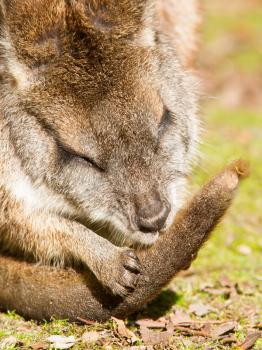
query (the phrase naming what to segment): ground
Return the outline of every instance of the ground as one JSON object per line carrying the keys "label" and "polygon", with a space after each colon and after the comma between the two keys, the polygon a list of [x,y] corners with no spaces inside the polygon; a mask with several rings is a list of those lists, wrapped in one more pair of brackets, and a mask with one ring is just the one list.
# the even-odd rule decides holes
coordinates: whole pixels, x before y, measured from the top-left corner
{"label": "ground", "polygon": [[[6,350],[17,349],[52,349],[57,340],[58,348],[85,349],[180,349],[262,349],[262,341],[259,335],[261,331],[262,299],[262,261],[261,257],[262,243],[262,188],[261,183],[262,165],[261,160],[262,140],[262,13],[261,0],[236,0],[232,1],[220,0],[205,1],[202,2],[205,16],[202,36],[203,40],[197,65],[203,84],[204,93],[201,104],[201,114],[203,121],[203,129],[202,160],[194,172],[192,187],[197,188],[215,171],[234,158],[243,157],[251,162],[252,173],[250,178],[244,182],[231,210],[199,255],[190,270],[177,277],[155,302],[150,305],[138,315],[125,321],[127,328],[117,319],[104,324],[76,325],[63,321],[46,322],[41,324],[26,322],[12,311],[6,314],[0,314],[0,349]],[[46,340],[52,335],[74,336],[74,339],[67,338]],[[141,316],[150,320],[136,322]]]}

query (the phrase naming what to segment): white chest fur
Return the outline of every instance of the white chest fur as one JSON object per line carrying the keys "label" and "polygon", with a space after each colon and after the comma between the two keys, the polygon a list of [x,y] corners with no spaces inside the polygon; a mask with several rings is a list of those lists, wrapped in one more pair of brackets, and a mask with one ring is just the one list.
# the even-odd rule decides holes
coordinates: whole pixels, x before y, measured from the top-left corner
{"label": "white chest fur", "polygon": [[12,174],[9,179],[8,182],[9,191],[15,201],[20,203],[23,210],[27,215],[33,214],[34,212],[41,211],[72,216],[76,216],[76,211],[63,197],[63,196],[52,192],[45,184],[41,183],[33,183],[29,177],[24,174],[22,170],[21,170]]}

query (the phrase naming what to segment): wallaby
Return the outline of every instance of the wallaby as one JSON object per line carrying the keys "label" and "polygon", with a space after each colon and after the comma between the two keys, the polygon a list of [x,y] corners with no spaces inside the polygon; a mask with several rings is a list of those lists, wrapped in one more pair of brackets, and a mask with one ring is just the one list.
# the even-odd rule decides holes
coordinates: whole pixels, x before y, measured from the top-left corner
{"label": "wallaby", "polygon": [[91,273],[87,271],[69,269],[65,270],[30,264],[9,258],[0,257],[0,285],[4,287],[0,288],[0,307],[11,310],[16,310],[24,316],[40,320],[49,319],[53,316],[63,319],[67,318],[74,322],[81,319],[104,321],[112,316],[123,318],[129,314],[139,310],[144,304],[152,299],[170,280],[177,272],[188,267],[196,256],[198,251],[230,205],[238,184],[238,178],[248,175],[248,167],[244,162],[238,161],[225,169],[199,191],[185,208],[177,216],[175,221],[169,230],[163,234],[152,248],[138,252],[142,267],[142,274],[135,290],[123,300],[107,294]]}
{"label": "wallaby", "polygon": [[[133,248],[148,247],[155,244],[161,234],[169,228],[183,202],[186,181],[197,149],[198,136],[197,101],[194,90],[194,79],[185,70],[193,45],[191,39],[180,53],[181,39],[186,37],[187,31],[181,31],[184,20],[180,21],[182,9],[196,2],[186,1],[187,5],[179,5],[180,1],[159,2],[151,0],[1,0],[0,76],[0,241],[1,251],[31,261],[63,267],[82,265],[91,271],[100,283],[113,294],[123,297],[133,291],[139,280],[143,268]],[[168,17],[168,9],[178,7],[174,32],[169,32],[169,26],[160,17]],[[182,33],[180,40],[176,39],[175,30]],[[197,15],[189,26],[195,26]]]}
{"label": "wallaby", "polygon": [[195,30],[198,23],[196,0],[117,0],[0,0],[0,72],[1,76],[0,89],[0,243],[2,255],[0,259],[0,308],[13,309],[28,317],[39,319],[55,316],[75,320],[80,317],[104,321],[112,315],[124,317],[152,299],[178,271],[188,267],[199,249],[230,204],[239,177],[246,168],[239,162],[227,169],[207,185],[201,191],[183,211],[177,214],[183,202],[187,178],[196,153],[198,138],[197,100],[194,90],[194,81],[186,69],[192,60],[195,47]]}

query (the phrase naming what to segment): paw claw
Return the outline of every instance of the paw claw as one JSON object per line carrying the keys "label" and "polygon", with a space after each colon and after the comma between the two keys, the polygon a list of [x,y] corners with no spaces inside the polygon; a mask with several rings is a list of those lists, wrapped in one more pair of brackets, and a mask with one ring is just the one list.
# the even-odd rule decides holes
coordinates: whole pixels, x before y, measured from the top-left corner
{"label": "paw claw", "polygon": [[135,288],[138,282],[142,267],[134,251],[124,248],[120,248],[112,257],[111,263],[106,264],[102,269],[103,273],[100,279],[101,283],[115,295],[122,297],[124,297],[131,293]]}

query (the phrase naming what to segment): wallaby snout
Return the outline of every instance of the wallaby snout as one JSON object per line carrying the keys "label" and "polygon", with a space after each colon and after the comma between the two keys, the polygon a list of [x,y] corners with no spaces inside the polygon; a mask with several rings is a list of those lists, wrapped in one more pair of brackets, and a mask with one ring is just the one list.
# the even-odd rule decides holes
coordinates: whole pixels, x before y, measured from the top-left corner
{"label": "wallaby snout", "polygon": [[136,201],[136,222],[139,230],[145,233],[150,232],[156,232],[162,229],[165,224],[171,209],[170,205],[166,199],[162,199],[157,191],[155,191],[146,194]]}

